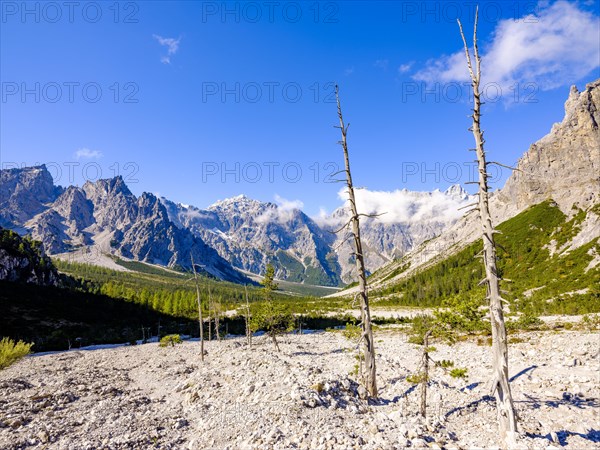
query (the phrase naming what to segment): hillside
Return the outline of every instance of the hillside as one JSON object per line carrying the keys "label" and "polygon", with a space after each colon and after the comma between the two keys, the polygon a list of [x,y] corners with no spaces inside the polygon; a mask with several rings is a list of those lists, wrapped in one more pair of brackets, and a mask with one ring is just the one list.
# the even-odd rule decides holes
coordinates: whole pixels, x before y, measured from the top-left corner
{"label": "hillside", "polygon": [[[537,314],[575,314],[600,311],[600,241],[596,231],[600,223],[600,206],[579,210],[569,219],[552,200],[531,207],[496,227],[502,233],[497,235],[499,270],[502,277],[510,281],[504,282],[505,297],[510,303],[509,309]],[[466,298],[477,296],[484,298],[484,288],[479,286],[479,282],[484,276],[481,261],[475,257],[482,249],[481,241],[476,241],[449,257],[430,262],[428,266],[405,278],[399,277],[400,273],[376,274],[381,281],[373,287],[374,304],[417,306],[439,306],[455,297]],[[590,230],[596,230],[587,238],[582,237]],[[386,279],[397,278],[395,282],[388,284]],[[408,270],[408,261],[404,267]]]}
{"label": "hillside", "polygon": [[99,265],[110,263],[110,254],[170,267],[191,268],[191,257],[207,272],[219,278],[243,283],[249,280],[235,269],[199,237],[184,229],[179,229],[170,221],[166,210],[158,198],[151,193],[144,193],[138,197],[132,194],[121,176],[85,183],[81,188],[73,186],[64,189],[55,185],[46,165],[17,169],[0,170],[0,190],[3,194],[0,204],[0,224],[21,233],[27,233],[41,242],[46,252],[53,255],[66,253],[65,257],[81,258]]}
{"label": "hillside", "polygon": [[[344,233],[333,233],[348,220],[347,204],[339,208],[329,216],[312,219],[295,206],[257,201],[242,195],[216,202],[205,209],[173,202],[146,192],[135,197],[121,176],[86,182],[82,187],[72,186],[65,188],[55,185],[47,167],[41,166],[0,170],[0,224],[21,234],[28,234],[41,241],[46,252],[68,260],[89,263],[121,270],[111,256],[173,268],[191,268],[191,256],[205,271],[221,279],[243,283],[248,281],[243,274],[263,275],[267,263],[274,264],[277,278],[290,282],[318,286],[339,286],[353,280],[355,270],[351,246]],[[404,254],[425,240],[435,237],[458,219],[457,209],[469,202],[469,195],[456,184],[445,191],[415,192],[404,190],[397,191],[396,210],[418,212],[409,221],[404,213],[387,214],[385,221],[367,219],[362,222],[367,269],[372,271]],[[365,191],[358,190],[359,200]]]}
{"label": "hillside", "polygon": [[[531,278],[523,273],[537,273],[547,269],[546,265],[557,268],[566,260],[588,261],[592,268],[597,267],[597,244],[600,233],[598,206],[600,198],[600,79],[588,84],[580,94],[574,86],[565,104],[565,116],[562,122],[554,125],[549,134],[532,145],[519,161],[517,167],[502,189],[491,194],[489,210],[501,230],[504,222],[523,214],[516,222],[525,228],[520,232],[515,231],[510,239],[515,242],[505,242],[511,249],[511,254],[500,254],[501,258],[508,260],[518,254],[528,258],[526,239],[540,239],[537,259],[529,261],[536,266],[527,268],[527,272],[519,272],[523,267],[515,268],[514,277],[522,277],[523,284],[518,295],[529,289],[542,287],[541,281]],[[409,277],[413,277],[411,283],[418,279],[418,273],[448,258],[448,264],[455,264],[458,259],[477,248],[472,244],[481,237],[477,212],[469,212],[439,236],[423,243],[410,253],[378,270],[369,279],[371,288],[378,292],[397,292]],[[549,295],[568,293],[576,281],[569,276],[550,271],[561,280],[560,287],[546,288],[531,298],[536,298],[544,292]],[[538,213],[545,226],[551,226],[545,234],[534,237],[530,236],[535,230]],[[332,295],[350,295],[351,289]],[[543,205],[531,212],[525,210],[536,205]],[[461,276],[468,280],[473,275],[465,272]],[[559,237],[556,244],[552,243],[552,234]],[[550,203],[556,204],[554,210],[547,209]],[[507,272],[511,271],[511,263],[507,263]],[[570,231],[560,231],[561,226]],[[591,270],[590,277],[597,272]],[[527,287],[526,282],[534,283]],[[586,284],[582,289],[592,286]]]}
{"label": "hillside", "polygon": [[4,280],[12,282],[23,283],[29,283],[41,285],[56,285],[58,281],[58,275],[49,257],[44,254],[41,243],[26,237],[22,237],[15,232],[0,227],[0,281]]}

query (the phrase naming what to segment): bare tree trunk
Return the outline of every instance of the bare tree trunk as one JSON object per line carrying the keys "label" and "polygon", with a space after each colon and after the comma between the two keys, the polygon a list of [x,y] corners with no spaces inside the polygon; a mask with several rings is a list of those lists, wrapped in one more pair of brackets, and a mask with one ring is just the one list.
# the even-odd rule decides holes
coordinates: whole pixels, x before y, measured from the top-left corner
{"label": "bare tree trunk", "polygon": [[366,272],[360,234],[359,217],[357,210],[353,185],[350,167],[347,143],[347,131],[348,127],[344,124],[339,96],[339,89],[336,84],[336,95],[338,114],[342,139],[340,143],[343,149],[345,164],[346,182],[348,189],[349,200],[351,209],[351,218],[352,232],[354,239],[356,268],[357,268],[359,279],[360,302],[362,326],[362,339],[364,348],[365,368],[365,382],[367,391],[369,396],[377,398],[378,394],[376,378],[376,369],[375,352],[368,297],[368,290],[366,278]]}
{"label": "bare tree trunk", "polygon": [[280,352],[280,347],[279,349],[278,343],[276,337],[275,333],[274,335],[273,333],[271,336],[274,344],[277,351],[278,352]]}
{"label": "bare tree trunk", "polygon": [[508,378],[508,352],[506,328],[503,315],[502,299],[500,293],[497,265],[496,248],[494,237],[495,232],[489,209],[488,176],[483,133],[480,126],[481,109],[480,76],[480,58],[477,45],[477,25],[478,15],[476,11],[473,41],[476,68],[474,72],[469,51],[460,21],[458,23],[465,50],[469,72],[471,77],[474,96],[473,120],[472,131],[476,144],[475,150],[477,155],[479,176],[478,209],[482,227],[483,253],[492,332],[492,365],[493,369],[492,388],[496,398],[499,432],[502,445],[506,448],[514,448],[517,444],[517,424],[515,410]]}
{"label": "bare tree trunk", "polygon": [[195,265],[192,254],[190,254],[191,258],[192,266],[194,274],[195,283],[197,294],[197,301],[199,313],[200,340],[201,346],[201,361],[204,361],[204,347],[203,330],[204,330],[203,326],[202,307],[201,303],[200,290]]}
{"label": "bare tree trunk", "polygon": [[210,343],[212,340],[212,321],[213,307],[209,283],[207,281],[208,299],[208,339]]}
{"label": "bare tree trunk", "polygon": [[249,322],[250,320],[250,312],[249,301],[248,296],[247,285],[245,285],[245,289],[246,309],[246,334],[248,346],[251,347],[252,343],[252,335]]}
{"label": "bare tree trunk", "polygon": [[429,371],[429,357],[428,353],[429,341],[429,337],[431,333],[431,330],[428,330],[425,334],[423,344],[422,366],[421,373],[422,377],[421,384],[421,394],[420,413],[422,417],[426,417],[427,401],[427,392],[429,377],[428,373]]}
{"label": "bare tree trunk", "polygon": [[215,331],[217,340],[219,341],[221,340],[220,329],[220,312],[215,302],[213,302],[213,310],[215,325]]}

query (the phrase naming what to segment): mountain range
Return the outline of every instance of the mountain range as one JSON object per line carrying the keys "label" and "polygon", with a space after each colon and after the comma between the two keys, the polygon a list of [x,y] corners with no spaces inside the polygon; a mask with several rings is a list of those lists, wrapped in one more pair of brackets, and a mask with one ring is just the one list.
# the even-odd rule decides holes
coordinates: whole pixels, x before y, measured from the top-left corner
{"label": "mountain range", "polygon": [[[338,286],[355,280],[353,251],[346,231],[334,233],[349,221],[346,204],[325,217],[311,218],[298,209],[251,199],[243,195],[219,201],[205,209],[179,203],[145,192],[137,198],[129,189],[121,177],[86,182],[82,187],[70,186],[66,188],[55,185],[49,171],[43,166],[0,170],[0,226],[42,241],[45,252],[124,270],[117,258],[130,259],[175,268],[190,269],[192,258],[207,272],[219,278],[237,282],[247,282],[249,277],[260,275],[268,263],[273,263],[278,279],[317,285]],[[600,138],[598,130],[600,119],[600,79],[580,91],[573,87],[565,104],[565,118],[525,153],[503,188],[490,194],[491,209],[495,223],[504,222],[533,205],[552,199],[567,217],[600,202]],[[419,192],[400,190],[385,194],[359,189],[356,193],[360,213],[381,215],[360,220],[367,270],[377,273],[371,279],[373,284],[406,276],[431,262],[456,253],[480,236],[476,212],[464,214],[458,209],[474,201],[458,184],[445,191]],[[574,245],[582,245],[599,235],[600,222],[592,212],[581,225],[583,233]],[[410,270],[398,270],[401,264]]]}
{"label": "mountain range", "polygon": [[[344,232],[335,233],[348,219],[347,207],[340,207],[327,217],[312,219],[300,210],[251,199],[243,195],[219,201],[205,209],[178,203],[145,192],[137,197],[130,191],[122,177],[86,182],[82,187],[70,186],[66,188],[54,185],[52,177],[45,165],[15,169],[8,169],[0,171],[0,225],[41,241],[46,253],[123,270],[115,261],[115,256],[170,267],[191,268],[191,257],[209,273],[219,278],[238,282],[247,281],[246,276],[261,275],[269,262],[275,266],[277,278],[289,281],[326,286],[337,286],[353,281],[355,267],[351,245]],[[457,184],[446,191],[423,192],[397,191],[403,198],[402,209],[415,212],[428,210],[412,219],[408,217],[388,219],[365,218],[362,222],[367,268],[372,271],[404,254],[415,246],[438,235],[457,219],[456,208],[469,201],[469,195]],[[432,209],[430,204],[443,205],[444,210],[453,210],[454,214],[438,215]]]}
{"label": "mountain range", "polygon": [[[503,188],[493,192],[490,197],[490,208],[494,224],[501,224],[516,217],[535,205],[550,201],[565,217],[562,234],[568,226],[571,230],[566,240],[551,239],[543,250],[549,250],[549,259],[555,255],[562,257],[599,240],[600,234],[600,120],[600,79],[588,84],[581,93],[573,86],[565,103],[565,114],[562,121],[553,125],[549,133],[533,144],[521,158]],[[428,268],[455,255],[481,237],[481,228],[476,211],[471,211],[444,230],[440,235],[417,246],[408,254],[378,270],[369,280],[370,288],[381,289],[395,285]],[[588,271],[600,264],[600,255],[592,247],[588,255],[591,259]],[[536,232],[536,225],[528,224],[531,232]],[[352,290],[333,295],[348,295]],[[560,226],[554,232],[561,234]]]}

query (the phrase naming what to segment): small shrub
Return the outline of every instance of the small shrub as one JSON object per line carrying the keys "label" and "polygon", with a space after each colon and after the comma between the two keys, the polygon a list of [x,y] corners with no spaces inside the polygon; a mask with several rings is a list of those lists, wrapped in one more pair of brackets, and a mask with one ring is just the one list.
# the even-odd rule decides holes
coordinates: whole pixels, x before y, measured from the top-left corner
{"label": "small shrub", "polygon": [[421,372],[416,374],[412,374],[406,377],[406,381],[409,383],[414,384],[419,384],[429,380],[427,380],[427,375],[423,372]]}
{"label": "small shrub", "polygon": [[175,347],[175,344],[181,344],[182,342],[180,335],[176,334],[170,334],[172,335],[167,335],[162,338],[161,339],[159,343],[160,348],[161,347],[166,347],[170,346]]}
{"label": "small shrub", "polygon": [[454,362],[449,360],[441,360],[439,363],[440,367],[445,368],[455,367],[454,366]]}
{"label": "small shrub", "polygon": [[419,345],[423,345],[424,341],[424,337],[426,333],[430,330],[434,328],[435,324],[434,318],[428,315],[421,314],[414,317],[412,323],[409,333],[409,338],[408,342]]}
{"label": "small shrub", "polygon": [[357,325],[355,325],[351,323],[347,323],[345,328],[343,332],[343,336],[347,339],[351,341],[358,341],[361,335],[361,327]]}
{"label": "small shrub", "polygon": [[15,342],[11,339],[4,337],[0,342],[0,370],[8,367],[30,353],[33,343],[26,343],[22,341]]}
{"label": "small shrub", "polygon": [[447,309],[435,311],[435,315],[438,322],[453,331],[459,331],[469,333],[473,333],[485,330],[490,327],[484,320],[487,314],[486,308],[482,308],[484,302],[480,296],[475,292],[468,295],[458,295],[450,297],[442,303]]}
{"label": "small shrub", "polygon": [[255,332],[259,330],[264,330],[266,334],[271,337],[277,350],[279,351],[279,347],[277,343],[276,337],[284,334],[293,330],[295,325],[295,319],[288,305],[271,301],[267,301],[251,305],[251,312],[252,311],[249,323],[250,331]]}
{"label": "small shrub", "polygon": [[456,378],[466,378],[467,376],[467,369],[465,368],[453,368],[449,373],[451,377]]}
{"label": "small shrub", "polygon": [[596,330],[600,328],[600,315],[591,315],[587,314],[582,317],[582,318],[580,322],[580,326],[585,329],[591,331]]}
{"label": "small shrub", "polygon": [[543,326],[544,322],[532,313],[527,312],[520,315],[518,319],[513,321],[509,321],[505,324],[508,330],[538,330]]}
{"label": "small shrub", "polygon": [[491,346],[492,344],[492,338],[490,337],[478,337],[476,341],[476,344],[479,346]]}

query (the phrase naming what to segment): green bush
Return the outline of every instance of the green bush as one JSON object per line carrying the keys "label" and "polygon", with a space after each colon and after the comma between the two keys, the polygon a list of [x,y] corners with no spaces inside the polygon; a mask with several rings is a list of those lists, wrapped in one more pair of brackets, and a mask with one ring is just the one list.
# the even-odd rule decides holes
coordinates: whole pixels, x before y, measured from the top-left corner
{"label": "green bush", "polygon": [[424,372],[419,372],[419,373],[408,375],[405,380],[409,383],[414,384],[419,384],[424,382],[429,381],[429,379]]}
{"label": "green bush", "polygon": [[254,332],[261,330],[265,331],[271,337],[283,334],[293,330],[295,325],[295,320],[293,315],[287,305],[270,301],[253,304],[251,308],[251,318],[249,322],[250,330]]}
{"label": "green bush", "polygon": [[600,315],[591,315],[587,314],[582,317],[582,318],[580,322],[580,326],[585,329],[590,331],[594,331],[595,330],[600,329]]}
{"label": "green bush", "polygon": [[409,338],[408,342],[419,345],[424,345],[424,337],[427,332],[436,328],[436,322],[434,317],[429,315],[421,314],[416,316],[412,319],[412,323],[409,332]]}
{"label": "green bush", "polygon": [[344,337],[349,340],[352,341],[358,341],[361,335],[362,331],[361,327],[357,325],[351,323],[347,323],[345,328],[343,332]]}
{"label": "green bush", "polygon": [[478,291],[472,291],[465,294],[452,296],[442,303],[447,309],[436,311],[434,314],[437,321],[446,328],[454,332],[459,331],[470,333],[478,332],[490,328],[483,320],[487,313],[482,307],[484,304],[483,295],[479,295]]}
{"label": "green bush", "polygon": [[170,334],[172,335],[167,335],[161,338],[159,345],[161,347],[168,347],[169,345],[173,347],[177,344],[181,344],[182,342],[180,335],[176,334]]}
{"label": "green bush", "polygon": [[506,326],[508,330],[537,330],[541,328],[544,322],[532,313],[530,312],[525,312],[519,316],[517,320],[511,321],[506,321]]}
{"label": "green bush", "polygon": [[34,344],[21,341],[16,342],[11,339],[5,337],[0,342],[0,370],[5,368],[16,362],[25,356],[31,353],[31,348]]}
{"label": "green bush", "polygon": [[466,378],[467,376],[467,369],[465,368],[453,368],[449,373],[451,377],[456,378]]}

